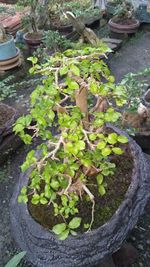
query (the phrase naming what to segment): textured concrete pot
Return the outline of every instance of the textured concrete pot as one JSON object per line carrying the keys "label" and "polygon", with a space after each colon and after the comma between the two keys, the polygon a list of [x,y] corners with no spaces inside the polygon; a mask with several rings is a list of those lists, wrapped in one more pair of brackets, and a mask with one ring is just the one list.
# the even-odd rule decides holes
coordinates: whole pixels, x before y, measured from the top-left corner
{"label": "textured concrete pot", "polygon": [[[129,137],[129,143],[134,162],[134,166],[130,185],[125,195],[124,201],[122,203],[109,221],[99,228],[88,233],[78,234],[77,237],[70,237],[64,241],[60,241],[52,232],[45,229],[30,216],[27,205],[23,204],[19,204],[17,199],[20,192],[20,189],[28,184],[29,175],[31,169],[21,175],[18,183],[15,188],[10,207],[12,229],[14,237],[21,249],[27,251],[26,257],[35,267],[90,267],[95,265],[102,261],[104,257],[108,256],[118,250],[130,231],[131,231],[137,222],[139,217],[142,213],[150,195],[149,187],[150,181],[150,173],[149,160],[146,159],[139,146]],[[124,134],[123,132],[113,127],[118,134]]]}
{"label": "textured concrete pot", "polygon": [[137,19],[133,19],[133,23],[129,24],[122,24],[118,22],[116,22],[112,19],[114,18],[110,19],[108,23],[109,27],[109,28],[112,32],[119,33],[127,34],[134,33],[137,31],[140,25],[140,23]]}
{"label": "textured concrete pot", "polygon": [[1,43],[0,44],[0,61],[9,59],[16,56],[17,52],[17,49],[16,49],[13,36],[10,35],[7,42]]}

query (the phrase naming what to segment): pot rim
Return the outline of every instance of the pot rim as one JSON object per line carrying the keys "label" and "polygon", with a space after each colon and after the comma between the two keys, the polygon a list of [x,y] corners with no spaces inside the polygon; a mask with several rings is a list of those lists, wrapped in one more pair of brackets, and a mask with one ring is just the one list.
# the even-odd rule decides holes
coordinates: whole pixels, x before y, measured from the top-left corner
{"label": "pot rim", "polygon": [[5,42],[1,43],[0,42],[0,47],[4,46],[12,42],[13,40],[14,42],[14,38],[11,34],[7,34],[7,35],[9,38],[9,40]]}
{"label": "pot rim", "polygon": [[113,18],[111,18],[108,23],[110,27],[112,27],[120,29],[131,29],[129,30],[136,28],[140,26],[140,21],[139,20],[134,18],[133,20],[135,23],[129,25],[123,24],[118,23],[113,21]]}
{"label": "pot rim", "polygon": [[[23,34],[23,38],[27,41],[28,41],[32,40],[31,41],[36,39],[28,37],[28,35],[33,33],[35,32],[27,32]],[[41,37],[37,38],[36,41],[41,41],[43,37],[43,34],[41,32],[37,32],[41,34]]]}
{"label": "pot rim", "polygon": [[3,62],[5,63],[6,62],[9,60],[13,59],[19,55],[20,51],[20,50],[17,46],[16,49],[16,54],[12,57],[6,58],[8,59],[0,60],[0,63]]}

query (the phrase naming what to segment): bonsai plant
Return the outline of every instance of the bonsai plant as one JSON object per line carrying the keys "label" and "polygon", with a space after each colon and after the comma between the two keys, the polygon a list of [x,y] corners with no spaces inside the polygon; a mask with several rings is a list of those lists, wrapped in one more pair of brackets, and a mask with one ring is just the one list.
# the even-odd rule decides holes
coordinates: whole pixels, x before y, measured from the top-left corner
{"label": "bonsai plant", "polygon": [[9,35],[7,35],[4,28],[2,24],[0,24],[0,61],[2,61],[10,59],[16,56],[17,54],[17,49],[16,49],[13,36]]}
{"label": "bonsai plant", "polygon": [[[28,45],[30,47],[36,48],[36,46],[39,46],[42,41],[42,39],[43,35],[41,31],[39,31],[40,25],[42,20],[42,24],[44,25],[47,18],[45,8],[45,6],[41,4],[41,1],[37,0],[19,0],[19,5],[22,6],[26,7],[26,6],[30,7],[30,9],[29,14],[22,19],[22,23],[24,27],[25,28],[27,29],[27,33],[24,34],[23,37],[25,41]],[[41,19],[41,15],[42,13],[44,14],[44,18]],[[39,20],[40,17],[40,22]]]}
{"label": "bonsai plant", "polygon": [[136,19],[134,17],[134,8],[131,3],[127,1],[123,1],[117,8],[113,18],[109,20],[108,24],[109,24],[110,29],[112,32],[121,33],[132,33],[136,32],[140,25],[140,22]]}
{"label": "bonsai plant", "polygon": [[[102,258],[118,249],[129,231],[135,224],[144,207],[148,196],[147,189],[147,164],[140,149],[133,140],[129,140],[122,131],[110,125],[116,123],[120,117],[120,113],[116,110],[117,106],[121,107],[126,101],[125,86],[116,86],[107,66],[100,58],[110,50],[103,43],[98,48],[86,47],[81,50],[67,50],[63,53],[57,53],[49,59],[47,63],[39,66],[35,57],[30,58],[33,64],[30,72],[44,75],[43,85],[38,86],[31,95],[31,109],[29,114],[18,119],[13,130],[18,134],[26,144],[31,144],[33,138],[25,132],[25,128],[34,129],[34,136],[40,137],[42,142],[36,149],[29,152],[21,168],[23,173],[14,193],[11,205],[11,218],[14,235],[21,248],[27,251],[27,258],[36,266],[61,266],[65,267],[82,266],[91,266],[98,263]],[[36,125],[30,125],[33,118]],[[144,170],[141,177],[141,170]]]}

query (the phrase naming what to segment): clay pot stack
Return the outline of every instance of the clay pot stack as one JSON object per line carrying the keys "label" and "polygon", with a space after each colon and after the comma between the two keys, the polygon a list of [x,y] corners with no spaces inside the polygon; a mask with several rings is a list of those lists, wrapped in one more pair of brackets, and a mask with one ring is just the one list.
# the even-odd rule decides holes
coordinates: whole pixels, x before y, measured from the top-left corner
{"label": "clay pot stack", "polygon": [[13,16],[10,16],[3,20],[2,23],[4,27],[5,28],[7,33],[13,35],[14,37],[16,36],[16,32],[20,29],[21,25],[21,17],[19,13],[17,13]]}

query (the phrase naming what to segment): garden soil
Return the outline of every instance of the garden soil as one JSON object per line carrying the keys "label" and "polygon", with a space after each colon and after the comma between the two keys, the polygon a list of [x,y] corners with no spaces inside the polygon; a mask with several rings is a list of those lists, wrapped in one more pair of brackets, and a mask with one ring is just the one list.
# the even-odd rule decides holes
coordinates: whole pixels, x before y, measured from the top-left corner
{"label": "garden soil", "polygon": [[[6,163],[2,166],[0,166],[0,267],[4,267],[5,263],[15,254],[19,251],[15,244],[10,230],[10,226],[9,207],[10,199],[12,195],[14,187],[19,178],[20,169],[19,168],[24,159],[28,149],[30,148],[21,147],[16,153],[12,155]],[[113,74],[116,78],[116,81],[120,81],[124,75],[130,72],[137,72],[145,68],[150,66],[150,33],[147,33],[131,39],[127,42],[124,45],[112,58],[109,64]],[[139,259],[137,264],[133,265],[133,267],[150,267],[150,200],[146,207],[143,215],[129,236],[127,240],[131,242],[139,251]],[[19,265],[22,267],[33,267],[28,263],[24,261]],[[9,102],[13,105],[13,101]],[[150,147],[149,150],[150,153]]]}

